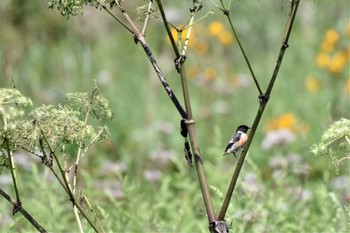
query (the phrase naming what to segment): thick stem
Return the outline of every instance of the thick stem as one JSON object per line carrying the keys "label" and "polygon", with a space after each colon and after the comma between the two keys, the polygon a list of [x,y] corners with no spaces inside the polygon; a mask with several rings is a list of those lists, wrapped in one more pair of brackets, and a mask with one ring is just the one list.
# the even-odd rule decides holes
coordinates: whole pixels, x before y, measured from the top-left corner
{"label": "thick stem", "polygon": [[264,102],[260,107],[257,114],[255,119],[246,144],[246,148],[241,154],[238,159],[238,161],[233,175],[230,182],[229,187],[226,194],[222,207],[218,216],[218,220],[224,220],[226,212],[232,196],[235,186],[246,156],[247,152],[254,137],[256,130],[261,118],[265,108],[267,102]]}
{"label": "thick stem", "polygon": [[[196,133],[195,124],[193,117],[187,81],[185,69],[185,64],[181,64],[180,71],[181,81],[184,99],[187,116],[186,120],[186,124],[188,129],[191,145],[192,150],[194,155],[196,169],[204,202],[208,217],[209,223],[215,222],[215,214],[207,182],[205,177],[204,170],[199,148],[198,141]],[[163,22],[167,30],[169,38],[172,39],[172,36],[168,26],[168,22],[164,13],[162,5],[161,0],[157,0],[158,6],[161,11]],[[186,38],[188,43],[190,32],[194,18],[194,14],[193,12],[190,22],[188,34]],[[176,56],[179,56],[179,52],[176,46],[175,47],[173,42],[173,48]]]}
{"label": "thick stem", "polygon": [[213,206],[207,182],[205,177],[203,165],[200,153],[196,131],[195,126],[195,122],[193,118],[190,100],[189,90],[188,89],[186,76],[185,67],[183,63],[180,70],[182,86],[185,104],[187,114],[188,118],[186,122],[190,138],[191,146],[194,156],[195,161],[195,165],[201,189],[204,202],[208,217],[210,223],[215,221],[215,215]]}
{"label": "thick stem", "polygon": [[[42,233],[47,232],[30,214],[21,206],[18,210],[37,230]],[[0,195],[2,196],[8,201],[15,207],[19,205],[19,203],[18,203],[12,199],[11,198],[8,194],[1,189],[0,190]]]}

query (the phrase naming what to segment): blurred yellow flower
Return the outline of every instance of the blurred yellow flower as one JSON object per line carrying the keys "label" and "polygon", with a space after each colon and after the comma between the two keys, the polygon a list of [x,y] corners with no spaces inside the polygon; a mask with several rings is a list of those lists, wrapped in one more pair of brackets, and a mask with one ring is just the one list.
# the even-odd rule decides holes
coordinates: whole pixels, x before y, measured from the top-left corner
{"label": "blurred yellow flower", "polygon": [[239,75],[233,74],[235,75],[232,75],[229,81],[229,84],[233,86],[233,87],[237,87],[240,86],[240,80],[238,76]]}
{"label": "blurred yellow flower", "polygon": [[320,84],[319,80],[317,79],[313,76],[308,76],[305,80],[304,82],[306,89],[310,92],[314,93],[319,91],[321,85]]}
{"label": "blurred yellow flower", "polygon": [[349,22],[346,28],[346,36],[349,37],[350,37],[350,22]]}
{"label": "blurred yellow flower", "polygon": [[345,92],[348,94],[350,94],[350,76],[349,76],[345,86]]}
{"label": "blurred yellow flower", "polygon": [[195,67],[189,67],[188,69],[187,76],[190,80],[191,79],[195,78],[198,74],[198,69]]}
{"label": "blurred yellow flower", "polygon": [[[176,44],[178,41],[178,34],[179,34],[176,29],[172,27],[171,29],[171,33],[175,41]],[[166,36],[166,40],[169,44],[170,42],[170,40],[167,34]]]}
{"label": "blurred yellow flower", "polygon": [[343,52],[343,55],[346,60],[349,60],[350,58],[350,46],[346,48],[345,48]]}
{"label": "blurred yellow flower", "polygon": [[334,44],[330,43],[329,43],[325,40],[324,40],[321,46],[321,50],[322,52],[327,53],[331,52],[334,48]]}
{"label": "blurred yellow flower", "polygon": [[272,131],[282,129],[286,129],[292,131],[292,132],[297,130],[298,128],[298,126],[296,118],[294,114],[289,112],[287,113],[285,113],[278,117],[272,118],[267,121],[266,128],[267,131]]}
{"label": "blurred yellow flower", "polygon": [[208,31],[211,36],[217,36],[221,34],[221,33],[225,31],[224,26],[220,21],[215,21],[211,22],[208,26]]}
{"label": "blurred yellow flower", "polygon": [[204,72],[204,79],[207,81],[211,81],[215,79],[216,74],[216,70],[214,68],[210,67],[209,67],[205,69]]}
{"label": "blurred yellow flower", "polygon": [[335,30],[329,30],[326,32],[325,41],[330,44],[334,44],[338,42],[339,40],[339,35],[337,31]]}
{"label": "blurred yellow flower", "polygon": [[201,42],[194,43],[194,47],[195,51],[199,54],[205,54],[208,50],[208,46],[206,42],[200,41]]}
{"label": "blurred yellow flower", "polygon": [[334,55],[329,64],[329,70],[333,73],[339,73],[343,70],[346,63],[346,58],[344,53],[340,52],[339,52]]}
{"label": "blurred yellow flower", "polygon": [[283,128],[292,129],[295,127],[296,123],[296,116],[295,118],[294,114],[290,113],[286,113],[282,115],[279,118],[279,128]]}
{"label": "blurred yellow flower", "polygon": [[[181,35],[181,43],[182,45],[185,41],[187,34],[187,30],[181,31],[183,32],[179,32],[174,28],[172,26],[171,31],[171,33],[173,36],[176,43],[180,42],[178,41],[179,39],[179,35]],[[191,42],[191,41],[195,40],[194,36],[193,35],[194,30],[192,30],[191,33],[191,37],[189,41],[190,44]],[[170,40],[167,34],[166,36],[167,42],[170,43]]]}
{"label": "blurred yellow flower", "polygon": [[233,42],[233,37],[231,33],[227,31],[223,31],[222,33],[218,35],[219,41],[224,45],[231,45]]}
{"label": "blurred yellow flower", "polygon": [[316,59],[316,61],[317,65],[321,68],[325,68],[329,65],[330,61],[329,55],[327,53],[323,52],[319,53]]}

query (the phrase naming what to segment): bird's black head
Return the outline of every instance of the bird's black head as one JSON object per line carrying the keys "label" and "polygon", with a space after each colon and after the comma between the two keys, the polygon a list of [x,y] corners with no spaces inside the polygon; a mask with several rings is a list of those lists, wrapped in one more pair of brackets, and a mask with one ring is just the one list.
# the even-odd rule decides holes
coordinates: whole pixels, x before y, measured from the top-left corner
{"label": "bird's black head", "polygon": [[237,131],[240,131],[244,133],[247,133],[248,129],[249,129],[251,128],[245,125],[240,125],[237,129]]}

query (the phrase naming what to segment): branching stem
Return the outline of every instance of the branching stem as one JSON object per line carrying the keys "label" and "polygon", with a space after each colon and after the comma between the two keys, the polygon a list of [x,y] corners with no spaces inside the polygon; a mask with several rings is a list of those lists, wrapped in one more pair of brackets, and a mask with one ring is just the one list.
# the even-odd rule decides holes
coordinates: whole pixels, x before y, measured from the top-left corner
{"label": "branching stem", "polygon": [[97,232],[99,232],[98,228],[97,227],[90,217],[85,211],[81,205],[77,202],[75,197],[72,192],[72,190],[67,179],[67,177],[65,173],[65,171],[60,163],[60,162],[57,156],[53,150],[45,134],[38,124],[37,126],[39,127],[39,128],[44,139],[48,146],[49,150],[58,166],[60,172],[63,179],[63,183],[57,174],[56,176],[60,182],[60,183],[68,195],[73,204],[73,206],[76,206],[84,217],[88,222],[93,229]]}
{"label": "branching stem", "polygon": [[218,216],[218,220],[224,220],[227,209],[239,175],[247,153],[253,139],[263,113],[269,98],[272,88],[277,76],[286,48],[288,48],[288,42],[289,38],[293,25],[294,20],[296,15],[300,0],[296,0],[295,6],[292,9],[292,14],[289,16],[286,27],[286,31],[275,68],[267,90],[263,96],[266,97],[261,99],[260,105],[247,141],[245,148],[241,154],[239,158],[233,175],[231,179],[230,184],[223,203],[222,207]]}

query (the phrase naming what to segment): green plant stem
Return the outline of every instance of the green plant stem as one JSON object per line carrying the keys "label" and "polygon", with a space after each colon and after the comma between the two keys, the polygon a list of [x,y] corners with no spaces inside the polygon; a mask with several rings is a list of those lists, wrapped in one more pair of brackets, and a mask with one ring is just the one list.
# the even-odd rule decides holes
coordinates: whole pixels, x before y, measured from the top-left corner
{"label": "green plant stem", "polygon": [[229,12],[226,14],[225,14],[228,20],[232,31],[235,37],[241,51],[248,67],[253,79],[256,86],[258,90],[260,95],[262,95],[262,91],[260,86],[255,75],[249,60],[243,47],[240,41],[238,34],[237,34],[232,22],[231,17],[230,19],[229,10],[227,9],[225,9],[224,3],[221,1],[224,8],[224,12]]}
{"label": "green plant stem", "polygon": [[190,138],[191,146],[193,153],[195,161],[195,165],[204,202],[209,222],[210,223],[215,221],[215,214],[209,190],[204,171],[203,163],[201,158],[195,126],[195,122],[193,118],[191,106],[190,102],[190,98],[188,89],[185,69],[185,65],[183,64],[180,70],[181,80],[186,110],[188,118],[186,122]]}
{"label": "green plant stem", "polygon": [[222,207],[218,216],[218,220],[224,220],[225,216],[231,197],[238,179],[239,174],[250,146],[253,139],[261,118],[265,109],[266,105],[268,101],[281,64],[286,48],[288,48],[288,43],[294,20],[296,15],[300,0],[296,0],[295,6],[292,10],[292,14],[289,16],[286,27],[286,32],[282,44],[273,74],[270,80],[269,86],[268,86],[267,90],[260,100],[261,102],[251,130],[244,150],[239,158],[233,175],[231,179],[230,184],[223,203]]}
{"label": "green plant stem", "polygon": [[167,20],[166,21],[166,17],[163,6],[161,2],[161,0],[156,0],[159,10],[161,14],[162,20],[163,18],[164,25],[166,30],[172,46],[174,51],[176,55],[176,57],[180,57],[180,53],[175,41],[175,40],[172,34]]}
{"label": "green plant stem", "polygon": [[[187,120],[188,129],[190,136],[191,144],[195,160],[196,168],[205,204],[209,220],[211,222],[215,221],[215,217],[214,210],[210,196],[210,193],[205,178],[203,166],[197,141],[197,138],[189,99],[189,95],[184,68],[181,68],[182,78],[183,92],[185,100],[186,112],[182,110],[184,114],[179,111],[182,117]],[[156,72],[160,80],[164,85],[163,81],[165,80],[164,76],[150,50],[146,42],[144,37],[138,30],[133,22],[125,11],[123,7],[120,2],[116,1],[117,5],[127,21],[133,30],[134,36],[144,49]],[[177,55],[180,55],[175,43],[175,41],[171,39],[172,38],[171,32],[165,18],[164,23],[166,28],[169,36],[172,42],[174,50]],[[159,9],[162,9],[161,2],[160,0],[156,0],[159,5]],[[160,14],[165,17],[164,12]],[[168,93],[166,86],[164,86]]]}
{"label": "green plant stem", "polygon": [[[181,55],[185,56],[186,52],[188,46],[191,33],[192,29],[192,26],[194,19],[195,14],[193,12],[192,14],[189,22],[189,26],[186,36],[183,47]],[[181,38],[180,36],[179,38]]]}
{"label": "green plant stem", "polygon": [[103,233],[105,232],[105,231],[102,224],[101,223],[101,222],[95,211],[92,206],[85,194],[81,193],[83,194],[81,195],[83,200],[84,200],[92,213],[93,213],[99,224]]}
{"label": "green plant stem", "polygon": [[[80,143],[76,158],[76,163],[75,161],[73,180],[72,194],[75,198],[76,194],[77,178],[77,174],[79,163],[81,158],[82,150],[82,146]],[[90,99],[90,104],[86,113],[84,121],[84,125],[83,136],[85,136],[85,131],[88,119],[92,106],[94,99],[95,94],[97,93],[97,89],[95,89],[92,93],[92,95]],[[84,232],[83,228],[79,214],[79,212],[76,205],[75,206],[74,204],[73,209],[75,216],[79,229],[80,232],[82,233]],[[64,176],[64,179],[67,180],[67,176]]]}
{"label": "green plant stem", "polygon": [[[12,179],[14,186],[16,197],[16,202],[19,207],[21,206],[21,204],[18,187],[16,175],[14,159],[13,158],[13,154],[10,148],[9,142],[6,136],[5,135],[4,143],[5,141],[6,148],[8,155],[8,156],[10,163],[10,168]],[[15,214],[15,211],[14,212]]]}
{"label": "green plant stem", "polygon": [[146,28],[148,24],[150,18],[150,14],[151,8],[153,1],[149,1],[147,12],[147,13],[144,23],[141,33],[144,35],[145,35]]}
{"label": "green plant stem", "polygon": [[[189,92],[188,88],[185,67],[182,63],[180,70],[181,81],[184,99],[187,116],[186,124],[187,126],[190,138],[191,146],[193,153],[195,161],[195,165],[201,189],[204,202],[208,217],[209,223],[214,222],[215,220],[215,215],[213,206],[207,182],[205,177],[204,170],[199,148],[196,132],[195,126],[195,122],[193,118]],[[166,28],[168,24],[165,14],[162,14],[163,21]],[[157,0],[158,5],[159,9],[163,9],[161,1]],[[189,27],[191,28],[194,18],[192,13]],[[178,50],[173,46],[175,54],[177,55]],[[172,37],[171,32],[167,30],[168,34],[170,38]],[[187,34],[187,39],[189,39],[190,34]]]}
{"label": "green plant stem", "polygon": [[263,113],[267,102],[262,103],[259,108],[249,135],[248,139],[246,143],[246,147],[245,148],[239,157],[237,163],[236,167],[230,182],[228,190],[226,193],[224,201],[221,209],[218,216],[218,220],[224,220],[226,212],[232,196],[239,175],[243,164],[247,153],[251,143],[253,139],[257,128]]}
{"label": "green plant stem", "polygon": [[[21,207],[17,210],[37,229],[37,230],[42,233],[47,232],[30,214],[22,207],[24,206],[19,206]],[[19,205],[19,203],[18,203],[11,198],[6,192],[1,189],[0,190],[0,195],[2,196],[15,207]]]}
{"label": "green plant stem", "polygon": [[126,29],[130,32],[132,32],[132,30],[121,20],[113,14],[104,6],[101,7],[111,16]]}
{"label": "green plant stem", "polygon": [[[65,174],[65,170],[62,167],[58,159],[56,154],[54,152],[46,136],[42,130],[38,124],[38,126],[43,136],[44,140],[45,140],[52,155],[58,166],[60,172],[63,179],[63,182],[60,182],[64,189],[67,193],[74,206],[76,206],[84,217],[88,222],[93,229],[97,232],[99,232],[98,228],[97,227],[89,216],[82,207],[76,200],[73,194],[70,186],[67,179]],[[56,176],[57,178],[59,177],[57,176]]]}
{"label": "green plant stem", "polygon": [[289,46],[288,43],[291,32],[294,22],[297,11],[299,6],[300,0],[295,0],[295,5],[292,10],[292,13],[288,19],[286,27],[286,32],[284,36],[284,37],[280,51],[276,64],[272,77],[266,92],[265,95],[266,96],[270,96],[270,94],[274,85],[276,79],[282,62],[285,51]]}

